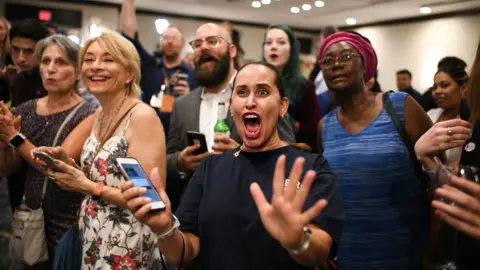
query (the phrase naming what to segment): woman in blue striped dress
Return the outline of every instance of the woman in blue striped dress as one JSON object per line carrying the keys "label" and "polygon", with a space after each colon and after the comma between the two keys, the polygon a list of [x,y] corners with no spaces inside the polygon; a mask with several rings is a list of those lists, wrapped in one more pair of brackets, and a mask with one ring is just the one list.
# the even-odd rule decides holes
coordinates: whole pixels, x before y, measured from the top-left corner
{"label": "woman in blue striped dress", "polygon": [[[372,79],[377,67],[377,56],[368,39],[356,33],[346,32],[338,32],[324,40],[319,55],[325,80],[329,89],[333,92],[338,107],[325,116],[319,126],[319,144],[331,168],[338,175],[342,203],[346,216],[338,253],[339,267],[343,270],[373,270],[420,269],[423,254],[427,245],[429,217],[425,191],[421,187],[407,149],[396,129],[389,115],[383,107],[382,94],[369,91],[365,84]],[[417,102],[405,93],[391,93],[389,97],[399,119],[404,122],[406,132],[413,143],[431,126],[431,121]]]}

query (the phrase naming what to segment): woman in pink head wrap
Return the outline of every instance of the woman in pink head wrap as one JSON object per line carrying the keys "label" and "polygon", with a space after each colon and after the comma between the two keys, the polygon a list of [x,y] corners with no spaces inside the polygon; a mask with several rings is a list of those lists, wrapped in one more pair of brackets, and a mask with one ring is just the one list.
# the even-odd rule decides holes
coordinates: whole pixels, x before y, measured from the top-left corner
{"label": "woman in pink head wrap", "polygon": [[[356,33],[348,32],[337,32],[324,40],[320,49],[319,58],[327,87],[334,93],[335,101],[339,106],[324,117],[318,127],[318,144],[332,169],[338,176],[342,201],[346,217],[339,246],[338,261],[341,270],[391,270],[420,269],[423,254],[427,247],[429,211],[426,201],[427,194],[421,186],[415,165],[390,116],[384,108],[382,94],[369,91],[365,84],[374,77],[377,66],[377,56],[368,39]],[[388,97],[410,140],[413,144],[432,124],[427,115],[416,101],[405,93],[389,93]]]}

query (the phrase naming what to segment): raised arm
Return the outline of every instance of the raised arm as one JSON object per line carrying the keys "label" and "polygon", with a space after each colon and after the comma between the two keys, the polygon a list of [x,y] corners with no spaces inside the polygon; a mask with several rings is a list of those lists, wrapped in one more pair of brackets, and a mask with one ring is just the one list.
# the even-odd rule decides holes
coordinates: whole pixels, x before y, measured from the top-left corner
{"label": "raised arm", "polygon": [[138,31],[138,27],[137,22],[135,11],[135,0],[124,0],[123,3],[121,10],[120,18],[121,22],[121,31],[126,35],[132,39],[136,38],[135,37],[136,32]]}

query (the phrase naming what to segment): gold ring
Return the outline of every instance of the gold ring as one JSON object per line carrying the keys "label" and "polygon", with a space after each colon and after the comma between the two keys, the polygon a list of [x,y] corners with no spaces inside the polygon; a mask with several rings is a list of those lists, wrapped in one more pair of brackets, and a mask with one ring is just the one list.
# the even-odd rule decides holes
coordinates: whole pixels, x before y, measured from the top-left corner
{"label": "gold ring", "polygon": [[451,127],[448,127],[447,129],[447,133],[448,135],[452,135],[453,133],[451,129]]}

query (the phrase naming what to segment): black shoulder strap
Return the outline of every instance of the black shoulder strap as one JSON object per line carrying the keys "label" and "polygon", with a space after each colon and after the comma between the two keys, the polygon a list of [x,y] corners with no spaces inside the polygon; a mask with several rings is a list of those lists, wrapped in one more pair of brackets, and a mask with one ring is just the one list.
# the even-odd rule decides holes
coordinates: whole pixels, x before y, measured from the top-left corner
{"label": "black shoulder strap", "polygon": [[404,123],[400,121],[393,106],[389,97],[389,94],[394,92],[392,91],[388,91],[383,94],[382,98],[383,102],[383,106],[386,111],[389,115],[395,127],[403,142],[407,148],[409,152],[411,161],[418,179],[421,179],[422,185],[426,190],[428,183],[423,183],[426,179],[421,165],[418,161],[414,149],[414,147],[410,139],[405,130]]}

